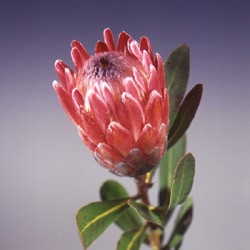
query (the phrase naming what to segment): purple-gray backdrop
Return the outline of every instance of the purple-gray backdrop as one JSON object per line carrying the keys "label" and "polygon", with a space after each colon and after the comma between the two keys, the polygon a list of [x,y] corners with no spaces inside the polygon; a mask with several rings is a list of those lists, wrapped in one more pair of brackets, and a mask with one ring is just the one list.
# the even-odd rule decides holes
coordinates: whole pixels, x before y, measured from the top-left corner
{"label": "purple-gray backdrop", "polygon": [[[188,134],[188,149],[197,157],[197,169],[192,194],[195,203],[194,220],[184,242],[183,249],[201,250],[247,250],[250,244],[249,236],[250,228],[250,170],[249,165],[250,119],[249,115],[250,101],[249,63],[250,53],[250,2],[246,0],[187,1],[146,1],[73,1],[35,1],[12,1],[2,0],[0,8],[0,119],[0,250],[55,250],[82,249],[77,233],[74,216],[77,209],[88,203],[99,199],[98,190],[101,183],[107,179],[118,179],[133,192],[134,188],[131,180],[127,178],[117,178],[98,166],[78,137],[76,130],[60,106],[51,85],[52,81],[57,78],[54,69],[54,60],[59,58],[72,65],[70,57],[70,43],[74,38],[82,41],[90,53],[97,39],[102,39],[103,28],[110,27],[116,36],[124,29],[137,39],[144,34],[150,38],[155,52],[159,52],[165,60],[173,48],[186,41],[191,49],[191,70],[189,89],[200,81],[205,84],[204,97],[201,106]],[[114,249],[121,232],[113,226],[96,241],[90,249]]]}

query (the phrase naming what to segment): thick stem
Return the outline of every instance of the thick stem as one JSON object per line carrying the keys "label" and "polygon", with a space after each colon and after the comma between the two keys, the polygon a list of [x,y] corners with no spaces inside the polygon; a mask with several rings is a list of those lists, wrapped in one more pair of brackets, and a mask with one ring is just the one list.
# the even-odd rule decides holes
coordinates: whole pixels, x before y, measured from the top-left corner
{"label": "thick stem", "polygon": [[150,205],[150,203],[148,195],[148,190],[151,186],[151,184],[147,183],[146,182],[146,175],[144,175],[142,176],[136,177],[135,180],[136,182],[138,195],[140,196],[142,202],[146,205]]}
{"label": "thick stem", "polygon": [[[137,191],[140,198],[143,204],[150,206],[150,202],[148,193],[148,189],[152,187],[152,185],[145,174],[142,176],[136,177],[135,179],[137,187]],[[161,244],[160,238],[161,236],[160,232],[157,229],[153,224],[149,223],[149,230],[148,239],[150,243],[152,250],[160,250]]]}

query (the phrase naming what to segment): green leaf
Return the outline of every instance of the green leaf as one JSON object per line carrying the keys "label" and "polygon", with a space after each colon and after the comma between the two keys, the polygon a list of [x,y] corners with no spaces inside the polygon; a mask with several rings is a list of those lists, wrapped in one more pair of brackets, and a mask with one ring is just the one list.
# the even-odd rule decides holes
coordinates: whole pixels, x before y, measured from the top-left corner
{"label": "green leaf", "polygon": [[[116,200],[125,198],[129,197],[129,195],[127,191],[119,182],[113,180],[109,180],[105,182],[104,182],[100,189],[100,193],[101,199],[105,201],[108,200]],[[139,216],[132,208],[128,207],[115,222],[119,227],[125,231],[130,231],[134,229],[140,228],[142,224],[142,220]]]}
{"label": "green leaf", "polygon": [[100,195],[102,200],[115,200],[124,198],[128,198],[129,196],[129,195],[126,189],[118,182],[114,180],[106,180],[102,185],[100,189]]}
{"label": "green leaf", "polygon": [[177,115],[169,132],[168,139],[168,149],[172,146],[184,135],[191,123],[199,106],[202,95],[203,85],[201,84],[197,84],[187,95],[182,103],[180,107]]}
{"label": "green leaf", "polygon": [[180,160],[175,171],[173,183],[171,189],[169,208],[169,209],[175,207],[175,206],[184,202],[191,190],[193,182],[193,180],[195,172],[195,160],[192,154],[188,153]]}
{"label": "green leaf", "polygon": [[192,217],[193,211],[193,201],[191,197],[188,197],[183,204],[179,212],[177,217],[175,225],[176,224],[179,228],[180,226],[179,231],[185,232],[189,225],[190,225]]}
{"label": "green leaf", "polygon": [[119,241],[117,246],[117,250],[139,250],[141,245],[145,238],[145,234],[146,226],[144,226],[139,229],[126,232],[124,233]]}
{"label": "green leaf", "polygon": [[168,205],[169,203],[170,192],[172,185],[172,184],[174,177],[174,172],[178,162],[184,156],[186,149],[186,138],[184,135],[173,147],[169,149],[165,155],[160,163],[159,177],[160,183],[159,204],[161,206]]}
{"label": "green leaf", "polygon": [[182,45],[175,49],[169,56],[164,66],[165,69],[166,83],[168,89],[170,100],[170,123],[169,127],[171,128],[173,120],[174,120],[179,107],[185,93],[189,76],[190,60],[190,51],[187,45],[186,44],[182,44]]}
{"label": "green leaf", "polygon": [[193,214],[193,202],[191,197],[188,197],[182,206],[178,214],[177,219],[175,223],[174,229],[172,233],[166,246],[166,249],[171,249],[176,248],[174,249],[179,249],[179,247],[182,243],[184,235],[189,227],[191,223]]}
{"label": "green leaf", "polygon": [[132,200],[129,200],[128,203],[128,205],[132,208],[143,218],[147,221],[152,223],[162,228],[163,227],[162,222],[159,216],[149,207],[141,203],[138,203]]}
{"label": "green leaf", "polygon": [[128,199],[122,199],[124,200],[97,202],[91,203],[86,206],[82,207],[78,212],[76,216],[77,223],[80,236],[81,236],[84,249],[86,249],[96,238],[100,236],[111,223],[114,222],[127,207],[127,203]]}

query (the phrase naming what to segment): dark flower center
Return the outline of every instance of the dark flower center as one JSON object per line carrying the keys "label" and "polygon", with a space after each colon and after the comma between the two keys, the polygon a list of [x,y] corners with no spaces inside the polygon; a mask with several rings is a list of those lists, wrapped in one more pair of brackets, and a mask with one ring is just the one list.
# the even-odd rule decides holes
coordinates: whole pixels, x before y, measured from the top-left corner
{"label": "dark flower center", "polygon": [[118,52],[101,52],[103,53],[98,53],[90,57],[86,63],[85,64],[83,70],[83,77],[93,81],[105,81],[109,83],[109,82],[114,81],[120,79],[120,77],[124,77],[130,75],[132,70],[131,63],[129,59],[122,53]]}

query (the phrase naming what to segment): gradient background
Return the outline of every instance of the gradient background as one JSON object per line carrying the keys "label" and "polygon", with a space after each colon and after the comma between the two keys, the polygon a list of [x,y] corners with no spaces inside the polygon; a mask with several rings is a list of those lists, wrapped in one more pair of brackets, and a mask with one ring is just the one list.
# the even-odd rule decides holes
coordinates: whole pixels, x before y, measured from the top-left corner
{"label": "gradient background", "polygon": [[[54,61],[58,58],[72,66],[70,55],[70,43],[74,38],[82,41],[88,51],[92,53],[96,40],[101,39],[103,28],[110,27],[116,37],[123,29],[137,39],[146,34],[150,39],[155,52],[159,52],[165,60],[170,52],[183,42],[187,42],[191,49],[191,70],[189,89],[199,82],[205,83],[204,95],[199,111],[188,133],[188,149],[197,157],[197,168],[192,195],[195,202],[194,221],[184,241],[183,249],[198,250],[248,250],[250,243],[250,169],[248,157],[250,156],[250,118],[249,114],[250,102],[249,62],[250,58],[250,2],[241,0],[235,1],[224,0],[208,1],[162,1],[83,1],[35,1],[12,1],[2,0],[0,14],[0,119],[0,250],[55,250],[82,249],[78,236],[74,217],[78,208],[90,202],[99,200],[98,190],[101,183],[107,179],[117,179],[135,193],[134,185],[129,178],[117,178],[98,166],[92,156],[82,144],[73,125],[60,106],[50,83],[57,77],[54,71]],[[112,225],[89,249],[114,249],[122,231]]]}

